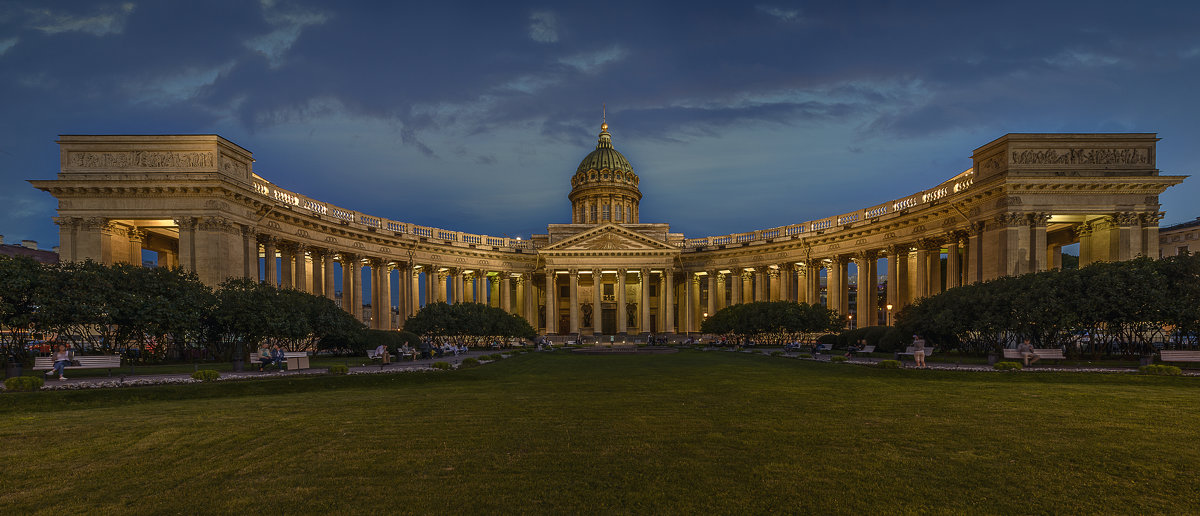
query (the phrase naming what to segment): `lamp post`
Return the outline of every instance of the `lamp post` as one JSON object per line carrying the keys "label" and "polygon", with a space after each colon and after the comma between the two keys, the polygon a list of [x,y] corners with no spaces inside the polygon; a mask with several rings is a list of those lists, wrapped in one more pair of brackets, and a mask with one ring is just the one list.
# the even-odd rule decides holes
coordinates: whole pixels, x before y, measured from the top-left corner
{"label": "lamp post", "polygon": [[886,312],[886,324],[890,326],[891,325],[893,324],[891,313],[892,309],[893,309],[893,305],[889,303],[889,304],[886,305],[887,314]]}
{"label": "lamp post", "polygon": [[854,323],[853,321],[854,317],[854,313],[853,315],[852,313],[847,315],[848,319],[848,329],[854,329]]}

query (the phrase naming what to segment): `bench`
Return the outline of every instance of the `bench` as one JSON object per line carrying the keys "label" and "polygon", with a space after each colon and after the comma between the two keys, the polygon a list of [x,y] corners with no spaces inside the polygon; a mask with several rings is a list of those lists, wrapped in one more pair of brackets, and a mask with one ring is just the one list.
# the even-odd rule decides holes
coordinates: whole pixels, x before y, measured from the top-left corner
{"label": "bench", "polygon": [[830,344],[818,344],[814,350],[815,352],[828,351],[832,351],[834,345]]}
{"label": "bench", "polygon": [[1160,360],[1163,362],[1200,362],[1200,351],[1178,350],[1160,350]]}
{"label": "bench", "polygon": [[[309,358],[306,352],[285,351],[284,356],[287,370],[310,369]],[[260,356],[257,352],[250,353],[250,362],[253,364],[262,364],[259,360]]]}
{"label": "bench", "polygon": [[[908,346],[904,352],[895,352],[895,360],[902,360],[903,356],[914,356],[914,346]],[[927,345],[924,349],[925,356],[928,357],[932,356],[934,353],[934,347]]]}
{"label": "bench", "polygon": [[[74,360],[78,361],[80,365],[68,365],[64,369],[107,369],[110,377],[111,375],[111,369],[120,367],[120,355],[101,355],[99,356],[75,356]],[[33,370],[53,370],[54,358],[49,356],[44,357],[35,357]]]}
{"label": "bench", "polygon": [[[1063,352],[1060,348],[1034,348],[1033,353],[1041,360],[1053,360],[1060,361],[1065,359]],[[1015,349],[1003,349],[1003,357],[1006,359],[1016,360],[1024,362],[1020,352]]]}

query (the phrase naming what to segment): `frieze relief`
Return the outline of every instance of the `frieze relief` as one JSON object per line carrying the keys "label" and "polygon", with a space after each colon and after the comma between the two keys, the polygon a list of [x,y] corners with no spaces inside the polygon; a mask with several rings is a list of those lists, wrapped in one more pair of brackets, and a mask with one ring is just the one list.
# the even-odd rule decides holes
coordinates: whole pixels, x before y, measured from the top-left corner
{"label": "frieze relief", "polygon": [[1144,148],[1134,149],[1035,149],[1013,150],[1011,156],[1011,163],[1019,165],[1037,165],[1048,164],[1071,165],[1148,165],[1150,161],[1149,150]]}
{"label": "frieze relief", "polygon": [[214,152],[170,152],[148,151],[125,151],[123,152],[71,152],[68,157],[69,165],[76,168],[109,169],[168,168],[214,168],[215,164]]}

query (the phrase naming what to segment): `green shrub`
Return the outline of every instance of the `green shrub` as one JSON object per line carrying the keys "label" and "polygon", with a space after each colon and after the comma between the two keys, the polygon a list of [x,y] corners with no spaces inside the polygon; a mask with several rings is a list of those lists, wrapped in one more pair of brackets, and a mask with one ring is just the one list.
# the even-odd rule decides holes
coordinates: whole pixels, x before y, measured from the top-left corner
{"label": "green shrub", "polygon": [[1174,376],[1183,374],[1180,367],[1162,364],[1152,364],[1139,367],[1139,373],[1149,375],[1159,375]]}
{"label": "green shrub", "polygon": [[431,364],[431,368],[442,370],[447,370],[452,368],[451,364],[445,361],[438,361]]}
{"label": "green shrub", "polygon": [[1021,370],[1023,366],[1020,362],[1005,361],[1001,361],[1003,362],[998,362],[993,365],[994,369],[1003,371],[1014,370]]}
{"label": "green shrub", "polygon": [[216,380],[220,375],[218,371],[209,369],[194,371],[191,376],[194,379],[200,380],[206,382]]}
{"label": "green shrub", "polygon": [[813,358],[813,355],[809,353],[800,353],[799,355],[798,353],[798,358],[810,359]]}
{"label": "green shrub", "polygon": [[500,360],[505,357],[502,355],[498,353],[493,353],[495,354],[486,355],[485,359],[486,358],[493,361]]}
{"label": "green shrub", "polygon": [[480,362],[475,358],[466,358],[461,361],[460,366],[463,368],[479,366]]}
{"label": "green shrub", "polygon": [[901,350],[908,345],[902,338],[898,329],[894,327],[886,327],[878,338],[876,351],[889,353]]}
{"label": "green shrub", "polygon": [[902,365],[900,361],[896,360],[892,360],[883,360],[876,364],[876,367],[884,369],[899,369]]}
{"label": "green shrub", "polygon": [[847,357],[840,355],[835,355],[830,357],[830,361],[832,362],[839,363],[848,361]]}
{"label": "green shrub", "polygon": [[347,365],[343,364],[335,364],[329,367],[329,373],[336,375],[345,375],[349,373],[349,369]]}
{"label": "green shrub", "polygon": [[781,356],[785,353],[783,351],[777,350],[775,351],[773,351],[769,354],[772,356]]}
{"label": "green shrub", "polygon": [[39,376],[17,376],[5,380],[4,384],[6,390],[15,392],[24,391],[35,391],[40,389],[44,384],[43,378]]}
{"label": "green shrub", "polygon": [[817,337],[817,342],[821,344],[825,344],[836,345],[838,342],[838,334],[825,334]]}

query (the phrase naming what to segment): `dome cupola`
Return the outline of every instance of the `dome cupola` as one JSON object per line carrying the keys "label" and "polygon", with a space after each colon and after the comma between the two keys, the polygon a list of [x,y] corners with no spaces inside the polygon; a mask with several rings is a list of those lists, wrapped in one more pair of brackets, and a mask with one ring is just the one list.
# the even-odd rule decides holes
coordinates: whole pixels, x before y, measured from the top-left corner
{"label": "dome cupola", "polygon": [[638,185],[639,179],[627,159],[613,147],[606,120],[602,123],[596,148],[581,161],[572,179],[572,189],[569,196],[572,206],[572,224],[597,224],[609,222],[624,224],[638,223],[639,218],[638,207],[641,197]]}

